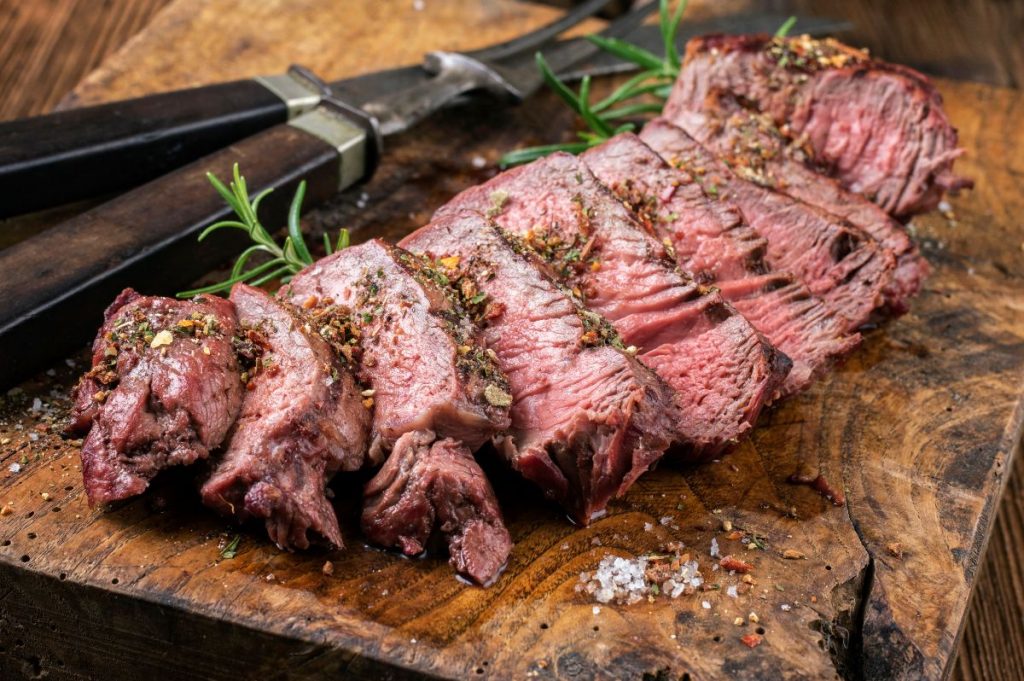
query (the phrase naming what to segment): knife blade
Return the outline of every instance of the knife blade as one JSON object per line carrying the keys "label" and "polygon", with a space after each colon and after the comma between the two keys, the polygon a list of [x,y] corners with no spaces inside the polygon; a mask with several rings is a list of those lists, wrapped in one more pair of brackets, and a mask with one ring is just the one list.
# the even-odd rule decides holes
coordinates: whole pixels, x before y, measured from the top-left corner
{"label": "knife blade", "polygon": [[[356,106],[361,106],[390,92],[402,90],[422,84],[433,75],[419,64],[373,72],[337,80],[326,85],[334,95]],[[772,12],[719,17],[681,24],[676,46],[683,49],[687,41],[694,37],[710,33],[774,32],[789,16]],[[607,52],[600,51],[556,71],[557,77],[568,82],[576,82],[586,75],[593,77],[633,72],[639,67]],[[842,20],[820,17],[809,17],[799,21],[794,30],[817,37],[851,30],[852,23]],[[658,25],[645,24],[628,34],[625,40],[656,54],[663,52],[662,37]],[[542,53],[565,46],[586,42],[584,38],[569,38],[557,42]]]}

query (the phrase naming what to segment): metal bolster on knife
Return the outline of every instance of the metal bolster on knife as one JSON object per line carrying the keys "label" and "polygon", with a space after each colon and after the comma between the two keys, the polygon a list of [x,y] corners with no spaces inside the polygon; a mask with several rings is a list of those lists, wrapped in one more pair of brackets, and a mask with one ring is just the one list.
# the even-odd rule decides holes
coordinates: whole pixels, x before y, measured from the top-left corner
{"label": "metal bolster on knife", "polygon": [[299,65],[292,65],[286,73],[267,76],[257,76],[252,79],[281,99],[286,104],[289,120],[309,111],[318,106],[323,98],[330,95],[330,90],[324,82],[309,70]]}
{"label": "metal bolster on knife", "polygon": [[328,95],[323,97],[317,107],[294,118],[287,124],[318,138],[337,150],[339,157],[338,189],[342,190],[371,175],[376,168],[382,149],[382,140],[376,119],[362,111]]}

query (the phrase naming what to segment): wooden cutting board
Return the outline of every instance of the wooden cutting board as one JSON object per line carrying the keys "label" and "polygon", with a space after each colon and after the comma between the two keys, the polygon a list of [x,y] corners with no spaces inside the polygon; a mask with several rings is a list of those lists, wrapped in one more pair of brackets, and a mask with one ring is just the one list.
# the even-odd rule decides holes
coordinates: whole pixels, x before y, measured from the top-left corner
{"label": "wooden cutting board", "polygon": [[[269,544],[259,527],[233,528],[199,506],[187,471],[165,476],[148,496],[104,514],[87,506],[82,492],[77,444],[60,440],[50,425],[82,363],[58,366],[3,398],[0,425],[0,678],[277,678],[407,678],[425,674],[451,678],[537,679],[858,678],[941,679],[947,674],[1004,482],[1024,422],[1024,235],[1020,183],[1024,173],[1024,95],[977,85],[942,81],[940,87],[968,154],[957,168],[978,181],[974,192],[952,201],[952,213],[916,217],[912,226],[935,272],[906,317],[871,332],[846,365],[808,392],[766,412],[753,436],[722,461],[693,468],[667,460],[590,528],[576,529],[527,485],[488,463],[516,545],[507,570],[495,586],[485,590],[457,582],[442,556],[410,561],[363,545],[355,521],[359,484],[350,477],[334,485],[349,547],[338,553],[282,554]],[[349,3],[275,0],[239,6],[228,0],[178,0],[74,93],[69,105],[283,70],[291,61],[306,64],[328,79],[415,60],[427,49],[476,47],[520,32],[554,16],[550,9],[500,0]],[[376,178],[307,216],[309,230],[352,226],[358,236],[398,236],[417,226],[450,195],[494,173],[494,161],[509,148],[564,138],[573,118],[550,96],[511,111],[479,104],[443,116],[390,143]],[[600,605],[575,591],[579,576],[610,554],[636,557],[674,540],[684,542],[718,590],[624,606]],[[711,569],[710,540],[755,565],[753,586]],[[785,482],[794,471],[820,473],[847,496],[847,506],[835,507],[810,489]],[[751,550],[723,529],[727,523],[765,547]],[[237,557],[221,559],[221,548],[240,534]],[[758,631],[764,642],[750,649],[739,638]],[[161,291],[160,281],[139,281],[142,291]],[[695,3],[690,16],[707,14],[711,3]],[[787,550],[805,554],[805,559],[785,560]],[[737,4],[715,3],[717,13]]]}

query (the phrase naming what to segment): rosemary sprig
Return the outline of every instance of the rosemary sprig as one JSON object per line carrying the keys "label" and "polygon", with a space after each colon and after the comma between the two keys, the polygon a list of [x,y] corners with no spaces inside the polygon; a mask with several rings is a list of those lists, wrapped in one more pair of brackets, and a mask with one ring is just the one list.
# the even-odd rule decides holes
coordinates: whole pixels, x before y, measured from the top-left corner
{"label": "rosemary sprig", "polygon": [[540,52],[535,57],[545,83],[569,105],[583,120],[588,130],[576,134],[580,141],[532,147],[513,151],[503,156],[499,163],[503,167],[524,163],[557,151],[578,153],[603,142],[617,134],[635,129],[633,122],[617,123],[622,119],[661,111],[661,103],[635,99],[653,96],[664,101],[679,71],[680,57],[675,43],[681,19],[687,3],[681,0],[674,11],[669,10],[669,0],[659,0],[660,27],[665,53],[661,56],[619,39],[590,34],[587,38],[601,48],[625,60],[638,64],[643,69],[620,86],[607,97],[592,105],[590,101],[590,76],[582,78],[579,91],[575,92],[558,79]]}
{"label": "rosemary sprig", "polygon": [[[209,226],[201,232],[198,238],[200,242],[219,229],[239,229],[245,231],[254,243],[243,251],[236,260],[228,279],[212,285],[177,293],[178,298],[190,298],[200,294],[226,292],[238,281],[258,286],[276,279],[287,282],[290,277],[315,261],[306,244],[300,226],[301,207],[306,193],[306,180],[300,182],[289,208],[287,220],[287,235],[280,246],[258,219],[259,204],[273,189],[269,188],[250,198],[244,176],[240,174],[237,162],[233,167],[233,179],[227,187],[214,173],[207,173],[208,180],[234,212],[238,218],[220,221]],[[324,235],[325,250],[328,255],[349,245],[348,229],[341,229],[334,249],[327,234]],[[246,269],[251,257],[261,253],[271,256],[266,261]]]}
{"label": "rosemary sprig", "polygon": [[[558,79],[540,53],[536,54],[536,61],[546,84],[582,118],[587,127],[585,131],[577,132],[578,141],[544,145],[515,150],[505,154],[498,162],[502,168],[526,163],[555,152],[561,151],[577,154],[601,143],[617,134],[635,129],[635,123],[616,123],[622,119],[634,119],[643,115],[660,113],[681,68],[681,58],[676,44],[679,28],[688,0],[679,0],[674,10],[670,10],[670,0],[659,0],[659,24],[663,45],[663,56],[622,40],[593,34],[585,37],[602,49],[639,66],[642,70],[617,88],[607,97],[594,104],[590,103],[590,76],[583,77],[578,93]],[[796,23],[796,16],[791,16],[775,33],[775,37],[785,37]]]}

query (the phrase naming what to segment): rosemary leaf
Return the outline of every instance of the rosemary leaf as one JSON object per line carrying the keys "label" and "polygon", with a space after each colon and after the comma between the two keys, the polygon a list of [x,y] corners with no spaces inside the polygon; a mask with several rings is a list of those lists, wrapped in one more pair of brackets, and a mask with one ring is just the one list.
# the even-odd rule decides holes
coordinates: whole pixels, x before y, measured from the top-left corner
{"label": "rosemary leaf", "polygon": [[797,22],[797,16],[790,16],[777,30],[773,36],[777,38],[783,38],[787,36]]}
{"label": "rosemary leaf", "polygon": [[665,60],[675,74],[678,74],[681,62],[676,43],[676,38],[682,17],[687,5],[688,0],[679,0],[675,12],[670,15],[668,8],[668,0],[660,0],[659,12],[660,16],[660,25],[665,51]]}
{"label": "rosemary leaf", "polygon": [[663,107],[663,104],[649,103],[638,103],[624,106],[604,113],[602,117],[605,121],[609,121],[629,116],[633,116],[645,113],[660,113]]}
{"label": "rosemary leaf", "polygon": [[579,101],[575,93],[566,86],[553,72],[541,53],[537,52],[535,55],[535,60],[544,80],[576,113],[580,113]]}
{"label": "rosemary leaf", "polygon": [[656,55],[640,47],[616,38],[609,38],[598,35],[589,35],[585,37],[602,49],[623,59],[637,64],[645,69],[652,69],[661,71],[664,67],[664,61]]}
{"label": "rosemary leaf", "polygon": [[560,151],[578,154],[594,145],[587,142],[571,142],[530,147],[516,150],[507,153],[499,159],[499,167],[503,169],[513,166],[523,164]]}
{"label": "rosemary leaf", "polygon": [[299,260],[306,265],[312,264],[313,260],[312,256],[305,244],[301,231],[300,223],[301,207],[306,191],[306,182],[304,180],[300,182],[294,197],[290,205],[287,221],[290,238],[290,242]]}
{"label": "rosemary leaf", "polygon": [[335,251],[339,251],[348,248],[350,244],[350,234],[347,228],[340,229],[335,249]]}

